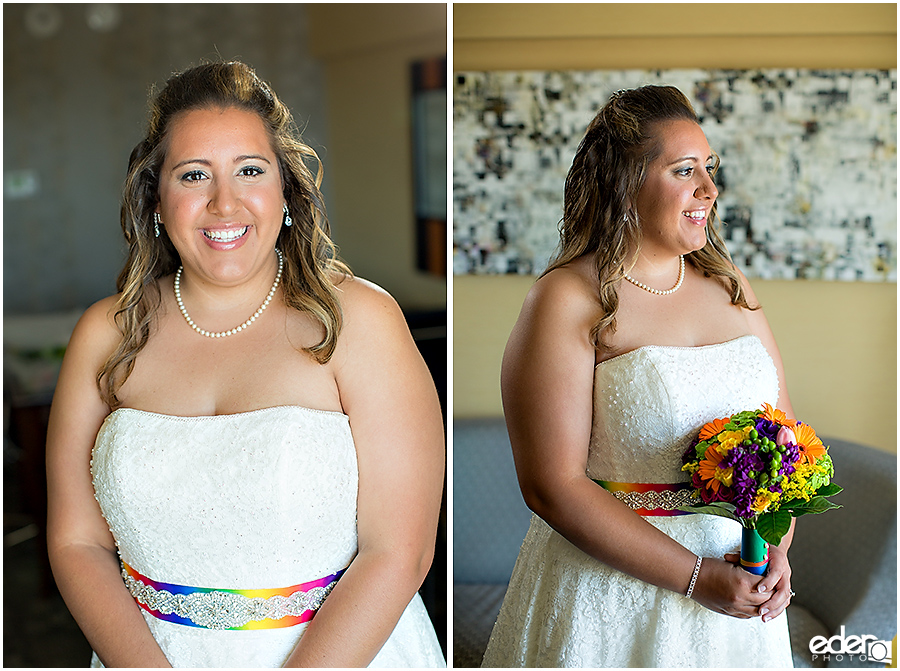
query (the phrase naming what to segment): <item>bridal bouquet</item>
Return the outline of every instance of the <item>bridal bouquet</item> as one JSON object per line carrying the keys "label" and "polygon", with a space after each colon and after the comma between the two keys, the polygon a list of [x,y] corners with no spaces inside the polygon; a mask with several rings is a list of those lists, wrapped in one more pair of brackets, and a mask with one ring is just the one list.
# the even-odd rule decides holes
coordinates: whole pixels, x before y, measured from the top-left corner
{"label": "bridal bouquet", "polygon": [[760,575],[765,572],[768,560],[768,544],[778,544],[790,528],[792,517],[821,512],[840,507],[826,500],[843,489],[832,482],[833,465],[827,449],[810,426],[786,417],[784,412],[765,403],[761,410],[743,411],[726,418],[713,420],[702,427],[698,438],[684,454],[682,470],[691,473],[694,502],[681,510],[724,516],[738,521],[743,527],[741,565],[749,571]]}

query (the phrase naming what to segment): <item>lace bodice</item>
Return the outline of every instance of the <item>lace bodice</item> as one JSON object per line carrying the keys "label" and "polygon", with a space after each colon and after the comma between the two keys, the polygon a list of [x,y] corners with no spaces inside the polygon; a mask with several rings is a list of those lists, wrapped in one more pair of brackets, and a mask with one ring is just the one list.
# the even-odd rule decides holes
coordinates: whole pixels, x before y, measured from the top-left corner
{"label": "lace bodice", "polygon": [[[347,568],[357,554],[357,454],[347,415],[286,405],[228,416],[182,417],[119,408],[108,416],[97,435],[91,465],[95,494],[114,537],[122,560],[138,573],[160,583],[226,590],[270,590],[318,580]],[[290,655],[308,624],[253,630],[220,630],[195,627],[166,621],[142,611],[150,631],[174,667],[279,667]],[[422,599],[416,594],[370,667],[431,667],[445,664]]]}
{"label": "lace bodice", "polygon": [[640,348],[598,364],[595,369],[594,398],[594,413],[587,472],[593,479],[637,483],[673,483],[689,480],[681,470],[681,456],[704,423],[737,411],[759,408],[764,401],[776,406],[778,395],[778,380],[775,365],[757,336],[745,336],[724,343],[700,347],[649,346]]}
{"label": "lace bodice", "polygon": [[96,496],[116,540],[122,559],[140,572],[161,581],[189,585],[242,589],[288,586],[319,578],[346,567],[356,553],[357,458],[346,415],[287,406],[231,415],[182,418],[122,408],[112,413],[100,429],[93,452],[92,467]]}

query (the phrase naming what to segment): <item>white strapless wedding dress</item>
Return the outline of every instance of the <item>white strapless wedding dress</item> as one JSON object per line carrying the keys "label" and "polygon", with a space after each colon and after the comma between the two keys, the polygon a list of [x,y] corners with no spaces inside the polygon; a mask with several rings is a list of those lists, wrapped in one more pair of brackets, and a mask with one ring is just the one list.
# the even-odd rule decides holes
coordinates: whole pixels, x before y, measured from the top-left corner
{"label": "white strapless wedding dress", "polygon": [[[681,595],[646,583],[613,569],[576,548],[538,517],[533,516],[484,659],[484,667],[792,667],[792,662],[786,614],[764,624],[760,618],[738,619],[712,612]],[[679,483],[689,480],[681,469],[681,457],[705,422],[740,411],[777,403],[778,381],[774,365],[758,337],[746,336],[725,343],[701,347],[646,346],[601,363],[595,367],[593,424],[587,464],[588,477],[613,483]],[[740,547],[742,529],[737,522],[716,516],[695,514],[643,517],[696,554],[718,558]],[[643,498],[648,507],[654,507],[653,498]],[[647,560],[665,561],[664,556]]]}
{"label": "white strapless wedding dress", "polygon": [[[296,586],[325,578],[345,569],[357,554],[357,457],[347,415],[288,405],[226,416],[182,417],[119,408],[108,416],[97,436],[91,464],[96,497],[116,541],[121,560],[140,577],[141,598],[162,613],[173,608],[152,600],[171,597],[143,584],[178,592],[179,586],[221,589],[212,595],[195,593],[176,612],[215,627],[247,623],[251,628],[263,621],[258,613],[288,608],[282,596],[252,599],[227,590],[266,590]],[[206,628],[168,621],[141,609],[150,630],[173,667],[281,667],[308,626],[305,622],[286,627],[238,629]],[[420,597],[414,596],[391,635],[373,661],[371,667],[446,667],[431,623]],[[230,600],[225,610],[207,611],[213,597]],[[253,605],[256,621],[246,614]],[[100,665],[95,654],[91,666]]]}

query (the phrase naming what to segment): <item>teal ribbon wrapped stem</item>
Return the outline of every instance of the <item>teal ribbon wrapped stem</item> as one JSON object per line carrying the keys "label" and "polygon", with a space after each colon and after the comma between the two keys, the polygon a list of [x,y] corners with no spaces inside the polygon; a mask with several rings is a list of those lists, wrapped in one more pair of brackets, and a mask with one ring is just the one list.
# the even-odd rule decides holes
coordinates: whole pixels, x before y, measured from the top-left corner
{"label": "teal ribbon wrapped stem", "polygon": [[769,544],[763,540],[755,528],[748,528],[744,527],[742,530],[742,540],[740,556],[740,562],[742,567],[749,572],[758,575],[764,575],[767,569],[769,557]]}

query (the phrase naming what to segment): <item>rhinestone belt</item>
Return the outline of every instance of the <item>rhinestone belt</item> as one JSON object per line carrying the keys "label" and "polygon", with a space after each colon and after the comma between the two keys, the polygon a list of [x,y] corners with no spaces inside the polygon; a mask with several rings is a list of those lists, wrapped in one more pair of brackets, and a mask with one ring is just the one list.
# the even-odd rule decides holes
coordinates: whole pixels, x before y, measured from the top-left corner
{"label": "rhinestone belt", "polygon": [[346,569],[326,577],[286,588],[241,590],[192,587],[155,581],[141,574],[122,561],[122,577],[128,589],[140,607],[159,619],[188,626],[220,630],[228,629],[239,630],[278,628],[293,626],[311,620]]}
{"label": "rhinestone belt", "polygon": [[693,514],[679,509],[692,503],[692,486],[690,482],[667,484],[645,483],[624,483],[594,480],[598,484],[622,501],[630,508],[640,515],[645,516],[671,516]]}

